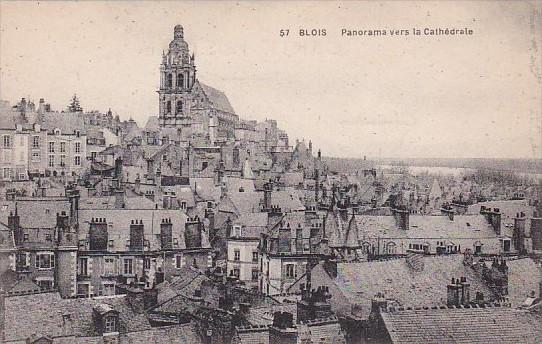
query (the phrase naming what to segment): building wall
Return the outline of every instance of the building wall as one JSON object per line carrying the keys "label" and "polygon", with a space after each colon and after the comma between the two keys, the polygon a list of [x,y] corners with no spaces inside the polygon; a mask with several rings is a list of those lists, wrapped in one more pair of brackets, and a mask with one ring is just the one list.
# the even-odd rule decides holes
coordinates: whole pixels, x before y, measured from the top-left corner
{"label": "building wall", "polygon": [[[252,278],[252,271],[254,270],[259,271],[260,260],[253,261],[253,252],[258,252],[258,248],[259,240],[243,240],[243,241],[228,239],[227,242],[227,273],[229,277],[234,269],[239,269],[239,280],[244,282],[248,285],[252,285],[256,286],[258,282],[258,279],[254,280]],[[235,259],[235,250],[239,250],[240,258],[237,262]]]}
{"label": "building wall", "polygon": [[[79,173],[85,168],[87,155],[86,148],[86,135],[81,135],[78,137],[74,134],[66,134],[62,133],[59,135],[48,133],[46,140],[46,156],[44,160],[42,157],[42,162],[45,166],[45,170],[50,172],[52,175],[55,171],[59,176],[63,172],[67,175],[71,174],[72,172]],[[75,158],[79,157],[80,161],[80,165],[76,165]],[[54,144],[54,152],[51,152],[50,147],[50,143]],[[75,150],[78,142],[80,145],[80,151]],[[61,165],[62,160],[61,156],[64,156],[64,166]],[[62,152],[62,142],[65,146],[65,150]],[[50,159],[53,159],[53,166],[50,165]]]}

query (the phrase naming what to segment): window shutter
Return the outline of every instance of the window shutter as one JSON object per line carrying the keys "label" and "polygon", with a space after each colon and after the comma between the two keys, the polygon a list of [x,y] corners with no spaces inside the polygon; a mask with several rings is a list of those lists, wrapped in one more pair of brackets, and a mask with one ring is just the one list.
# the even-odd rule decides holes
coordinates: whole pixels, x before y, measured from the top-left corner
{"label": "window shutter", "polygon": [[55,255],[53,254],[51,254],[50,259],[50,267],[53,268],[55,267]]}

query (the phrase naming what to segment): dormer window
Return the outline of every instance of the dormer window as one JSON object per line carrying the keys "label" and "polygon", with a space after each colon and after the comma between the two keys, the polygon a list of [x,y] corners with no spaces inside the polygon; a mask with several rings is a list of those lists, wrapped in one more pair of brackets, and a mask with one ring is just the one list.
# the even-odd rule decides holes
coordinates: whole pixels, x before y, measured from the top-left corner
{"label": "dormer window", "polygon": [[93,309],[94,321],[97,327],[97,331],[100,333],[105,334],[118,332],[119,326],[119,313],[108,304],[97,304]]}
{"label": "dormer window", "polygon": [[54,135],[59,136],[61,135],[61,133],[60,129],[56,128],[55,130],[54,128]]}
{"label": "dormer window", "polygon": [[117,331],[117,317],[114,315],[110,315],[105,317],[104,328],[104,333],[118,332]]}
{"label": "dormer window", "polygon": [[80,131],[78,130],[77,129],[75,133],[76,137],[78,137],[79,139],[80,135]]}

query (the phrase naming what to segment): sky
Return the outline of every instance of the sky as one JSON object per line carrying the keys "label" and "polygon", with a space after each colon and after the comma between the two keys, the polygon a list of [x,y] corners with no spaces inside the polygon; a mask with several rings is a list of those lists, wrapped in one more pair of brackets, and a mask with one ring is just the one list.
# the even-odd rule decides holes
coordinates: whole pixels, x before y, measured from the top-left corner
{"label": "sky", "polygon": [[[57,110],[64,109],[73,93],[77,94],[84,109],[106,111],[110,108],[123,119],[133,118],[141,125],[158,112],[159,65],[162,53],[173,37],[173,26],[183,24],[185,39],[196,56],[197,75],[201,81],[225,92],[238,115],[244,119],[275,119],[293,142],[296,138],[309,140],[327,156],[349,157],[542,158],[542,2],[311,2],[141,2],[9,2],[0,0],[0,98],[15,103],[23,96],[37,101],[42,97]],[[467,36],[414,36],[410,30],[430,28],[470,28],[475,34]],[[341,36],[342,30],[409,30],[409,36]],[[299,29],[326,29],[326,36],[299,36]],[[281,37],[279,31],[287,29],[290,35]]]}

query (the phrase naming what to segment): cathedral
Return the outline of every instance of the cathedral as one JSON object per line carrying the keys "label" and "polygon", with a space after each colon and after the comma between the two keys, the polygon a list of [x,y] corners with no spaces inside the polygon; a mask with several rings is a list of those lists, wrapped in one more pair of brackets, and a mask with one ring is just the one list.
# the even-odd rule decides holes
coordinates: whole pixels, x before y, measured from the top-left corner
{"label": "cathedral", "polygon": [[234,128],[239,119],[224,93],[204,84],[197,79],[196,72],[195,58],[193,53],[191,54],[187,43],[184,39],[184,30],[180,24],[174,27],[174,36],[168,47],[167,53],[163,53],[160,69],[160,89],[157,91],[159,95],[159,123],[160,127],[174,128],[189,136],[204,136],[214,145],[217,140],[230,138],[234,136]]}

